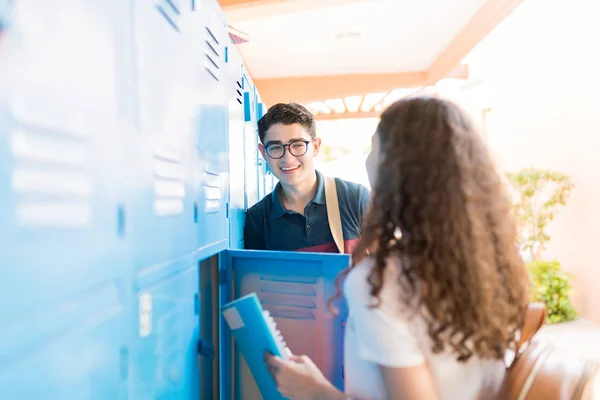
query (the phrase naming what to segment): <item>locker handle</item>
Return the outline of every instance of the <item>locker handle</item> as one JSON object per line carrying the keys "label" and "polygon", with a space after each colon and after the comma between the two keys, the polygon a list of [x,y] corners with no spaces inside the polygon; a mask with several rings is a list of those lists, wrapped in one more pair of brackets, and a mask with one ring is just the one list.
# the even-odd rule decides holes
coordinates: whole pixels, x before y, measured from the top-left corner
{"label": "locker handle", "polygon": [[210,343],[202,339],[199,339],[198,344],[198,354],[199,354],[212,360],[213,359],[215,358],[215,351],[214,346]]}

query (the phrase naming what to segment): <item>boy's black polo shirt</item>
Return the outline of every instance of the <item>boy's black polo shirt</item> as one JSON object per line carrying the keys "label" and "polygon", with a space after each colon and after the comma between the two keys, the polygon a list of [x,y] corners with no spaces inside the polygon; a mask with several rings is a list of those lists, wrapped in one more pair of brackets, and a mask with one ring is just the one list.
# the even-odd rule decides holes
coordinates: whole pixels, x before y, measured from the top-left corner
{"label": "boy's black polo shirt", "polygon": [[[286,210],[280,200],[279,193],[281,186],[279,182],[272,193],[247,210],[244,237],[246,249],[265,250],[319,252],[326,252],[337,253],[338,251],[329,227],[327,214],[323,175],[317,171],[317,190],[313,199],[306,207],[304,216],[293,211]],[[345,252],[350,253],[360,236],[360,226],[367,209],[370,196],[368,189],[361,185],[335,178],[343,233]]]}

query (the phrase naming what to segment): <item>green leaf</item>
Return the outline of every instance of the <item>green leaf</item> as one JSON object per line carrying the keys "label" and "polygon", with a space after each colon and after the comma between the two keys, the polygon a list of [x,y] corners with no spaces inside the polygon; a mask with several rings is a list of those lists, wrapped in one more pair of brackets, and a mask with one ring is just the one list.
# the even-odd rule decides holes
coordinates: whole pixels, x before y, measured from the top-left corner
{"label": "green leaf", "polygon": [[547,308],[547,321],[552,324],[574,320],[578,315],[571,303],[569,298],[571,291],[570,275],[562,270],[558,261],[554,260],[546,261],[534,261],[527,264],[528,272],[530,277],[531,289],[531,297],[533,301],[539,301],[544,302]]}

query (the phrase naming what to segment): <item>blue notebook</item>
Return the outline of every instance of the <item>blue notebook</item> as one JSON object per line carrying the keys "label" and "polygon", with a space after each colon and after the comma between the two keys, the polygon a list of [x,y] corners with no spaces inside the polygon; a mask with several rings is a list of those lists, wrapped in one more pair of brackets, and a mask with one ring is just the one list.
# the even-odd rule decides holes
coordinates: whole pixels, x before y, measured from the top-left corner
{"label": "blue notebook", "polygon": [[252,374],[262,395],[265,400],[272,400],[285,399],[278,391],[274,380],[268,371],[264,358],[264,351],[267,350],[283,359],[287,359],[287,346],[276,326],[275,322],[267,310],[264,310],[255,292],[221,306],[222,313],[243,356]]}

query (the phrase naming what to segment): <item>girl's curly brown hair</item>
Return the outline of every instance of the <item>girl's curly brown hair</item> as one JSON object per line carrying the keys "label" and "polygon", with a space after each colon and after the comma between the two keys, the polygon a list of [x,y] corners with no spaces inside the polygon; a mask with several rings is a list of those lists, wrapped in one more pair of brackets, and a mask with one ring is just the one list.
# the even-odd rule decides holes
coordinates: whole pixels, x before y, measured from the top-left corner
{"label": "girl's curly brown hair", "polygon": [[[525,305],[528,299],[528,282],[523,261],[518,251],[516,226],[511,215],[510,202],[506,188],[480,135],[464,112],[452,102],[434,97],[416,97],[398,101],[383,112],[378,128],[381,151],[380,163],[371,205],[363,224],[361,239],[353,253],[353,267],[369,253],[376,261],[368,279],[372,294],[378,301],[387,260],[392,255],[399,256],[401,272],[399,282],[405,292],[401,301],[424,317],[433,343],[433,352],[438,353],[449,347],[460,361],[466,361],[474,354],[482,358],[502,359],[507,349],[514,348],[516,332],[522,325]],[[340,283],[349,269],[340,274],[336,283],[339,295]]]}

